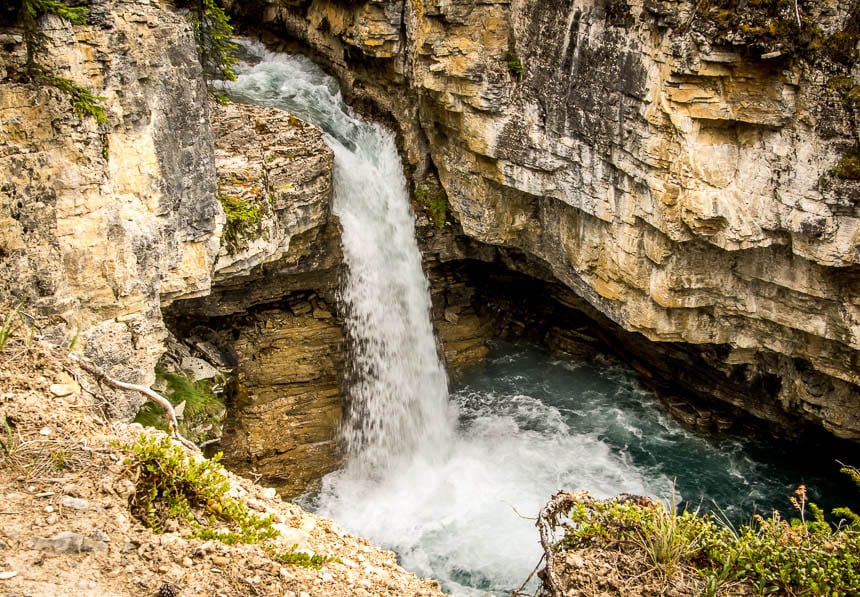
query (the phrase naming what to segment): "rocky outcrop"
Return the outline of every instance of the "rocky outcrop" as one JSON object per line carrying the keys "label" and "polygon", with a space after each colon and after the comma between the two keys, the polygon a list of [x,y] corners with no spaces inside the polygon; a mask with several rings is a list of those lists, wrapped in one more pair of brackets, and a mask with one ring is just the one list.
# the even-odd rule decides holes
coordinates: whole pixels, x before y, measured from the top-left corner
{"label": "rocky outcrop", "polygon": [[341,381],[344,364],[344,342],[341,322],[334,316],[330,307],[318,296],[299,293],[289,296],[283,308],[259,310],[232,324],[238,331],[238,339],[228,338],[238,357],[235,385],[236,389],[221,444],[226,455],[225,462],[233,471],[262,477],[265,485],[275,487],[284,495],[292,497],[306,491],[309,484],[340,465],[337,435],[341,414]]}
{"label": "rocky outcrop", "polygon": [[189,340],[200,333],[197,324],[209,323],[220,331],[207,333],[210,343],[231,355],[232,381],[228,390],[228,412],[219,448],[225,452],[225,462],[235,471],[255,476],[292,498],[341,462],[336,438],[341,412],[340,392],[344,358],[342,323],[324,297],[333,302],[341,260],[339,224],[331,213],[333,152],[324,144],[321,131],[278,109],[228,102],[210,104],[217,175],[218,198],[227,216],[210,292],[206,296],[177,301],[165,311],[170,325],[179,337]]}
{"label": "rocky outcrop", "polygon": [[[108,122],[99,126],[92,118],[76,116],[69,97],[53,87],[20,82],[24,55],[23,38],[14,30],[4,31],[0,65],[0,299],[13,304],[26,297],[25,309],[53,317],[54,324],[38,331],[65,346],[79,333],[76,347],[115,376],[130,381],[151,382],[165,333],[159,309],[173,300],[207,293],[224,217],[216,199],[213,153],[207,115],[206,95],[191,29],[186,20],[154,0],[92,1],[89,25],[75,26],[57,18],[44,18],[41,22],[51,41],[42,60],[51,74],[70,78],[104,98]],[[132,415],[137,404],[122,397],[111,403],[117,416]]]}
{"label": "rocky outcrop", "polygon": [[[3,447],[0,451],[0,489],[4,513],[0,533],[0,583],[4,595],[73,595],[83,597],[157,595],[255,595],[351,597],[376,595],[443,596],[437,581],[419,578],[399,567],[394,553],[376,548],[333,523],[280,500],[272,488],[264,488],[208,462],[204,474],[181,463],[196,456],[176,445],[164,469],[178,492],[188,491],[197,520],[204,521],[211,513],[188,485],[204,489],[216,500],[227,491],[230,505],[247,517],[268,518],[272,535],[250,544],[219,540],[230,523],[220,519],[205,528],[216,529],[215,537],[200,538],[200,527],[181,516],[165,515],[164,523],[154,530],[135,505],[147,490],[140,464],[141,452],[132,445],[163,446],[167,438],[160,432],[105,421],[93,413],[111,396],[61,351],[38,342],[26,343],[21,336],[13,338],[0,353],[0,420],[4,421]],[[154,498],[154,507],[166,513],[177,501],[162,494]],[[322,566],[302,566],[295,552],[318,556]],[[12,442],[6,437],[6,425],[13,427]]]}
{"label": "rocky outcrop", "polygon": [[[546,271],[612,321],[655,342],[670,343],[705,356],[729,387],[719,397],[769,420],[781,415],[819,424],[837,436],[860,440],[860,209],[860,183],[830,171],[858,141],[856,105],[846,93],[860,82],[856,47],[859,19],[854,2],[833,0],[806,7],[800,29],[779,6],[756,6],[742,16],[686,1],[642,2],[590,0],[572,2],[443,0],[340,2],[316,0],[298,5],[286,1],[236,3],[234,9],[248,20],[299,40],[341,78],[348,96],[396,119],[415,180],[438,174],[453,214],[470,237],[523,254],[525,269]],[[762,389],[754,396],[743,387]]]}
{"label": "rocky outcrop", "polygon": [[213,104],[211,108],[219,197],[228,215],[224,237],[214,270],[212,294],[204,301],[203,315],[220,315],[243,311],[254,305],[277,301],[292,290],[317,289],[331,293],[337,288],[337,273],[342,262],[339,225],[331,213],[333,153],[323,141],[321,130],[281,110],[229,102],[225,104]]}

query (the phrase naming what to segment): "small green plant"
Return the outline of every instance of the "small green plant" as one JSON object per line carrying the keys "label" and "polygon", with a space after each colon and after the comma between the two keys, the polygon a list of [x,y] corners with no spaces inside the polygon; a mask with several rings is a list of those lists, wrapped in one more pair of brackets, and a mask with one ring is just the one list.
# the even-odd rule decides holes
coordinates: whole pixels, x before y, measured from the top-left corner
{"label": "small green plant", "polygon": [[[847,521],[852,525],[860,529],[860,516],[858,514],[848,507],[837,507],[831,513],[836,517]],[[842,465],[844,466],[839,470],[849,477],[860,490],[860,470],[854,467]]]}
{"label": "small green plant", "polygon": [[860,41],[860,33],[848,31],[837,31],[823,41],[823,49],[832,60],[847,65],[853,65],[857,60],[858,56],[856,46],[857,42]]}
{"label": "small green plant", "polygon": [[25,300],[20,301],[13,310],[3,315],[3,321],[0,325],[0,351],[4,348],[8,342],[23,323],[22,310]]}
{"label": "small green plant", "polygon": [[524,72],[524,68],[522,63],[516,52],[513,50],[508,50],[505,55],[505,60],[509,71],[513,74],[517,76],[521,76]]}
{"label": "small green plant", "polygon": [[421,188],[416,188],[414,195],[417,201],[421,203],[428,213],[435,226],[441,230],[444,226],[447,218],[448,204],[446,196],[441,192],[437,194],[431,194],[428,190]]}
{"label": "small green plant", "polygon": [[262,516],[250,511],[244,503],[229,496],[230,485],[219,462],[220,452],[212,460],[192,457],[165,436],[142,435],[133,444],[122,446],[129,455],[127,463],[135,472],[136,490],[130,502],[132,514],[145,525],[157,532],[162,532],[168,519],[189,525],[192,530],[191,536],[217,540],[227,543],[257,543],[277,536],[278,532],[272,525],[272,516]]}
{"label": "small green plant", "polygon": [[840,92],[844,92],[850,90],[853,86],[853,78],[845,75],[836,75],[829,78],[826,83],[827,88],[833,91]]}
{"label": "small green plant", "polygon": [[339,558],[334,558],[317,554],[311,555],[303,551],[298,551],[298,545],[294,544],[288,552],[278,552],[272,551],[270,554],[274,560],[282,564],[291,565],[295,565],[306,568],[319,569],[325,564],[331,562],[339,562]]}
{"label": "small green plant", "polygon": [[860,180],[860,146],[856,146],[844,155],[830,172],[838,178],[850,180]]}
{"label": "small green plant", "polygon": [[849,109],[860,107],[860,86],[853,86],[844,96],[842,102],[843,106]]}
{"label": "small green plant", "polygon": [[676,496],[673,485],[672,499],[668,507],[658,503],[654,504],[649,516],[644,518],[641,528],[637,529],[635,541],[647,555],[652,565],[663,568],[666,574],[671,576],[679,565],[699,552],[703,545],[702,540],[707,528],[707,520],[698,515],[698,510],[690,512],[685,509],[679,513],[677,509]]}
{"label": "small green plant", "polygon": [[[165,397],[182,414],[179,418],[179,433],[196,443],[209,439],[213,428],[220,428],[224,413],[224,404],[213,391],[210,383],[205,380],[193,381],[182,375],[158,370],[157,375],[167,383]],[[146,427],[151,427],[164,431],[168,431],[168,421],[163,409],[153,402],[147,402],[142,405],[134,421]]]}
{"label": "small green plant", "polygon": [[241,239],[251,229],[256,226],[262,221],[263,209],[259,203],[247,200],[241,197],[224,193],[219,188],[218,198],[225,212],[226,222],[222,237],[229,252],[233,253],[238,249]]}

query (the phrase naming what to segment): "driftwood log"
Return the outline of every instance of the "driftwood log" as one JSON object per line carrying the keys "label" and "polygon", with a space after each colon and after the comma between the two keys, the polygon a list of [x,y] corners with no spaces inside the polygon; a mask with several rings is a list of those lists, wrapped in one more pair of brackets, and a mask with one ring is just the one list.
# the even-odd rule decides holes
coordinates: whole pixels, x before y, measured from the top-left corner
{"label": "driftwood log", "polygon": [[170,434],[172,438],[191,450],[199,451],[198,447],[192,442],[182,436],[178,429],[178,420],[172,404],[164,397],[150,388],[140,385],[123,382],[112,377],[99,367],[72,354],[68,354],[69,358],[76,363],[85,371],[93,375],[96,379],[116,388],[137,392],[143,394],[163,409],[167,414]]}

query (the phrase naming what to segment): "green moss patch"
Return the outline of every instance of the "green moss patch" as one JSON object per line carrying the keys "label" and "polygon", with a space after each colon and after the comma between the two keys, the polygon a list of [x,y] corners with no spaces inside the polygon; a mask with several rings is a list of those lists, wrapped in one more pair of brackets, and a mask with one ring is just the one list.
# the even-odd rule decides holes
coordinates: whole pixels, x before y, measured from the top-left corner
{"label": "green moss patch", "polygon": [[850,180],[860,180],[860,146],[854,148],[840,159],[832,171],[832,174],[838,178]]}

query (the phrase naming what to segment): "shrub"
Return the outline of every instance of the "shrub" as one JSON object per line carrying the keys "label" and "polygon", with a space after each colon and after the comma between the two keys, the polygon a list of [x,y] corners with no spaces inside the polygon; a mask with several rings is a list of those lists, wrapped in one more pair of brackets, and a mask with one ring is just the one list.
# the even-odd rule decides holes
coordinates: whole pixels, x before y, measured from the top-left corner
{"label": "shrub", "polygon": [[271,551],[270,554],[274,560],[282,564],[295,565],[307,568],[320,569],[323,564],[330,562],[339,562],[339,558],[333,558],[316,554],[311,555],[306,552],[297,550],[298,547],[295,543],[290,550],[286,552],[279,552]]}
{"label": "shrub", "polygon": [[168,521],[173,520],[190,528],[190,536],[207,540],[216,540],[226,544],[259,544],[276,561],[282,564],[319,569],[326,563],[340,560],[326,556],[298,551],[295,544],[286,552],[279,550],[275,541],[279,535],[271,515],[261,515],[249,510],[245,503],[229,495],[230,485],[224,470],[219,463],[220,453],[210,460],[191,456],[165,436],[142,435],[134,443],[121,446],[128,455],[126,464],[132,469],[137,488],[129,500],[132,515],[156,533],[162,533]]}
{"label": "shrub", "polygon": [[[592,548],[623,552],[639,565],[625,564],[630,570],[618,570],[622,576],[638,578],[656,570],[667,579],[680,571],[688,573],[678,584],[698,584],[697,594],[716,595],[724,586],[733,585],[737,594],[826,595],[836,597],[860,594],[860,516],[847,508],[837,508],[832,512],[838,519],[835,526],[827,522],[821,509],[808,500],[805,487],[800,486],[791,500],[799,516],[787,521],[776,511],[769,518],[756,515],[751,522],[736,529],[715,519],[711,514],[676,510],[674,501],[670,506],[626,497],[598,501],[581,495],[569,513],[570,522],[557,548],[565,550]],[[846,466],[843,470],[860,486],[860,470]]]}
{"label": "shrub", "polygon": [[[136,488],[130,503],[132,514],[146,526],[161,533],[169,519],[190,525],[194,537],[218,540],[228,544],[239,543],[255,543],[277,536],[277,530],[273,528],[271,516],[261,516],[250,511],[244,503],[228,495],[230,485],[219,463],[220,453],[212,459],[195,459],[165,436],[157,437],[142,434],[133,444],[122,446],[130,456],[126,463],[135,470]],[[227,529],[214,528],[220,521]]]}

